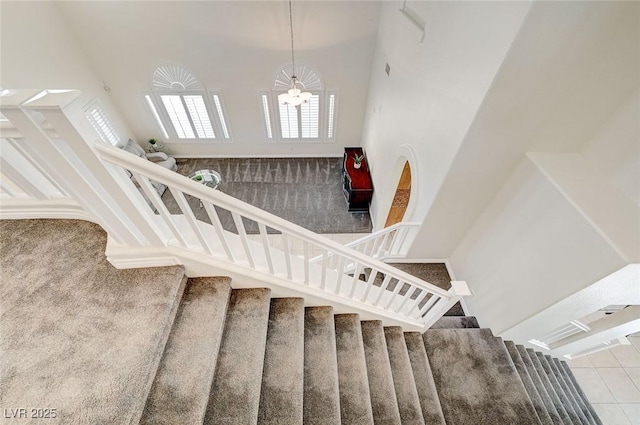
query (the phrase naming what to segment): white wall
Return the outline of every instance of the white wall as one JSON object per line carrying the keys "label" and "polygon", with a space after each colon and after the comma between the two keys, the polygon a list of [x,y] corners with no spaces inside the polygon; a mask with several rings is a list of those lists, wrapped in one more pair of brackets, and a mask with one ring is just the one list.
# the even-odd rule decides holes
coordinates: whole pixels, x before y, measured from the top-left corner
{"label": "white wall", "polygon": [[588,143],[583,152],[586,159],[608,179],[610,183],[640,206],[640,126],[639,122],[640,112],[640,91],[631,92],[629,97],[612,115],[609,119],[592,138]]}
{"label": "white wall", "polygon": [[341,2],[307,1],[293,3],[296,61],[312,64],[321,77],[326,88],[339,90],[336,142],[330,143],[268,143],[264,134],[258,91],[272,89],[276,72],[281,65],[290,63],[290,45],[288,5],[285,1],[227,1],[185,2],[150,1],[144,2],[110,1],[106,2],[66,2],[60,4],[60,9],[100,76],[110,87],[116,103],[126,117],[138,141],[162,137],[144,103],[142,92],[151,90],[153,72],[160,64],[175,63],[185,66],[199,78],[206,88],[220,90],[226,107],[233,143],[224,144],[198,143],[165,143],[170,152],[181,155],[253,155],[258,156],[304,154],[342,154],[344,146],[359,145],[380,7],[378,2]]}
{"label": "white wall", "polygon": [[[530,2],[411,2],[414,12],[427,22],[424,41],[420,42],[421,35],[412,23],[399,11],[401,1],[392,1],[383,3],[378,38],[373,64],[366,120],[362,142],[368,154],[375,189],[371,212],[377,227],[384,224],[399,176],[394,167],[403,145],[408,145],[415,154],[415,164],[411,164],[413,181],[420,186],[419,200],[412,217],[404,216],[407,221],[421,221],[433,200],[475,115],[530,7]],[[387,62],[392,69],[388,77],[384,70]]]}
{"label": "white wall", "polygon": [[103,90],[100,79],[81,50],[74,36],[69,31],[54,2],[4,2],[0,3],[1,13],[0,37],[1,41],[1,59],[0,86],[6,89],[76,89],[81,91],[82,95],[65,109],[72,122],[88,141],[99,138],[84,117],[83,108],[91,101],[97,98],[123,138],[129,137],[131,133],[126,122],[113,105],[110,94]]}
{"label": "white wall", "polygon": [[[581,319],[608,306],[617,305],[640,305],[640,264],[632,264],[624,267],[601,279],[584,289],[550,306],[534,316],[530,317],[513,327],[500,333],[503,338],[524,343],[532,339],[540,339],[577,319]],[[580,333],[572,337],[573,342],[566,346],[553,351],[551,355],[558,356],[576,353],[594,346],[599,342],[608,341],[637,331],[639,324],[640,316],[629,310],[623,315],[630,322],[621,326],[620,316],[616,313],[612,316],[605,316],[614,319],[615,324],[613,328],[601,333],[606,327],[599,326],[599,335],[592,335]],[[588,326],[593,326],[594,322],[590,322]],[[579,343],[580,338],[586,339]],[[540,349],[531,345],[531,348]]]}
{"label": "white wall", "polygon": [[[499,333],[518,325],[592,285],[620,268],[637,261],[640,251],[640,210],[637,206],[639,135],[637,97],[640,80],[640,5],[636,3],[548,2],[534,5],[473,122],[443,184],[424,221],[412,254],[419,258],[449,258],[457,279],[466,280],[475,295],[466,301],[469,313],[477,316],[481,324]],[[567,323],[559,316],[545,316],[545,325],[558,327]]]}
{"label": "white wall", "polygon": [[[447,161],[438,150],[444,137],[428,141],[432,130],[414,123],[408,127],[424,136],[421,142],[412,142],[416,149],[430,154],[420,159],[421,185],[426,188],[417,194],[428,210],[415,243],[409,253],[415,258],[448,258],[476,220],[528,152],[580,152],[640,85],[640,65],[638,28],[640,24],[640,4],[619,2],[536,2],[531,8],[527,17],[465,134],[453,159]],[[628,121],[621,131],[632,139],[637,126]],[[385,146],[385,156],[392,156],[393,143],[388,141]],[[433,174],[436,169],[446,173],[444,181]],[[433,113],[425,113],[422,122],[428,121]],[[448,122],[438,119],[435,126]],[[434,166],[434,159],[442,162]],[[379,205],[384,205],[384,195]]]}
{"label": "white wall", "polygon": [[483,326],[490,327],[498,334],[583,289],[627,264],[621,256],[530,160],[525,159],[474,224],[450,257],[450,263],[458,279],[466,280],[474,294],[466,303],[470,314],[476,315]]}
{"label": "white wall", "polygon": [[[528,156],[538,168],[566,199],[616,251],[628,263],[640,263],[640,207],[621,191],[613,185],[606,175],[601,172],[584,159],[584,155],[573,153],[529,153]],[[616,140],[609,140],[612,147],[616,145]]]}

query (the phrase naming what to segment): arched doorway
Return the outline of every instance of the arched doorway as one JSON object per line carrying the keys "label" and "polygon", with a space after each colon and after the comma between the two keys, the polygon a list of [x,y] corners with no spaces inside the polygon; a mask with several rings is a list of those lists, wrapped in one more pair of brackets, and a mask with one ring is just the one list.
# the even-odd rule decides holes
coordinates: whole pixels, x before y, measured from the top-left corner
{"label": "arched doorway", "polygon": [[404,166],[389,212],[385,225],[386,228],[402,221],[409,204],[411,188],[411,170],[408,160],[404,165]]}

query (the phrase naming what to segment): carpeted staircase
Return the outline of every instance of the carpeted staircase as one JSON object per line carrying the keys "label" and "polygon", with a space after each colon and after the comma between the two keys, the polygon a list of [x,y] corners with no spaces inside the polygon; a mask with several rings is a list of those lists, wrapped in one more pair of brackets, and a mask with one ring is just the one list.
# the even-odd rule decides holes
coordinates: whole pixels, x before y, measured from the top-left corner
{"label": "carpeted staircase", "polygon": [[361,321],[356,314],[334,315],[331,307],[305,307],[302,298],[271,298],[267,288],[232,290],[230,280],[224,277],[186,278],[180,266],[118,270],[105,259],[106,234],[96,224],[72,220],[0,220],[0,402],[3,424],[43,423],[43,419],[25,418],[29,407],[56,413],[44,421],[51,424],[216,424],[311,424],[540,425],[601,424],[566,364],[497,338],[487,329],[480,329],[474,317],[445,316],[423,334],[381,325],[378,321]]}
{"label": "carpeted staircase", "polygon": [[331,307],[305,307],[300,298],[270,298],[269,289],[250,289],[232,290],[228,278],[198,278],[188,280],[180,305],[142,415],[141,424],[400,424],[474,425],[487,424],[522,425],[602,425],[565,363],[501,340],[488,329],[480,329],[474,317],[444,317],[424,334],[403,331],[398,327],[383,327],[379,321],[362,321],[354,314],[333,315]]}

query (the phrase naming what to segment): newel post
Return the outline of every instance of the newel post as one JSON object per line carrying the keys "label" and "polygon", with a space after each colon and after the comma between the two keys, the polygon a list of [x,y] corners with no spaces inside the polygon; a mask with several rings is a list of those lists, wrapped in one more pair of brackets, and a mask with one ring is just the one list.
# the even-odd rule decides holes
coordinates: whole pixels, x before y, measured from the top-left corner
{"label": "newel post", "polygon": [[434,306],[425,317],[425,330],[429,328],[448,311],[452,307],[465,296],[471,296],[472,293],[468,286],[466,281],[451,281],[451,287],[448,292],[450,296],[446,298],[442,298],[436,302]]}

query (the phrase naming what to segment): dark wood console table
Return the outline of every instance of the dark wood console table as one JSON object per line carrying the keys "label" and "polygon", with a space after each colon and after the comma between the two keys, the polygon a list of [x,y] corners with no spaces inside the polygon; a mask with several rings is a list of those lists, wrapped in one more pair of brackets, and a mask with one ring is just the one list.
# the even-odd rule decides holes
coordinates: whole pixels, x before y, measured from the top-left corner
{"label": "dark wood console table", "polygon": [[359,169],[354,168],[354,155],[363,155],[363,149],[359,147],[345,147],[342,172],[343,176],[343,192],[347,202],[349,212],[368,212],[370,202],[372,198],[373,186],[370,174],[368,168],[367,157],[364,158]]}

